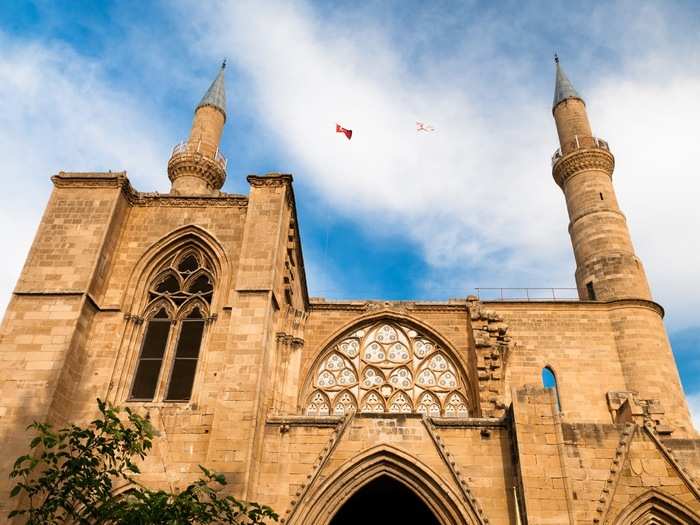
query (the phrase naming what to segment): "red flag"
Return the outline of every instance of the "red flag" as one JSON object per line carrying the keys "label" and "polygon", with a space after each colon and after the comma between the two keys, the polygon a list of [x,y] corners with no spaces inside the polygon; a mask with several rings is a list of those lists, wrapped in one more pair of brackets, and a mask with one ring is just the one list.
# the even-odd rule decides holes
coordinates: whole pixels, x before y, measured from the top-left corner
{"label": "red flag", "polygon": [[344,133],[349,141],[352,137],[352,130],[347,129],[343,127],[338,124],[336,124],[336,132],[339,133]]}

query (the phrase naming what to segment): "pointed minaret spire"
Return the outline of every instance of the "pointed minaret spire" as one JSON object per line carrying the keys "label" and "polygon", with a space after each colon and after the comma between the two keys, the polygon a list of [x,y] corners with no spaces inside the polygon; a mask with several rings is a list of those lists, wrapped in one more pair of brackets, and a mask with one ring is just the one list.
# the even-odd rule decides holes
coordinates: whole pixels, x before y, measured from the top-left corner
{"label": "pointed minaret spire", "polygon": [[216,77],[196,108],[188,140],[175,147],[168,165],[168,174],[172,184],[171,192],[175,194],[216,194],[223,185],[226,175],[226,160],[219,150],[221,136],[226,118],[226,101],[224,75],[227,60],[224,60]]}
{"label": "pointed minaret spire", "polygon": [[226,65],[226,59],[224,59],[218,74],[201,100],[196,109],[206,106],[210,106],[221,111],[226,119],[226,100],[224,76]]}
{"label": "pointed minaret spire", "polygon": [[572,84],[564,72],[560,64],[559,57],[555,53],[554,58],[556,66],[556,76],[554,97],[553,104],[553,108],[565,99],[575,98],[583,101],[582,98],[574,88]]}
{"label": "pointed minaret spire", "polygon": [[558,55],[555,54],[554,58],[556,70],[555,91],[552,111],[556,122],[562,153],[567,154],[572,148],[579,148],[581,137],[588,137],[592,136],[585,103],[573,86],[561,67]]}

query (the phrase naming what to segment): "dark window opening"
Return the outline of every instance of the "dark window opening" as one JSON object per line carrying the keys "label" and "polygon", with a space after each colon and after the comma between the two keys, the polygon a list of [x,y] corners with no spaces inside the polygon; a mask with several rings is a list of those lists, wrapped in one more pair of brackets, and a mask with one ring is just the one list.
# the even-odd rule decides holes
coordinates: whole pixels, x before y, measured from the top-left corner
{"label": "dark window opening", "polygon": [[553,389],[555,394],[556,406],[558,412],[561,408],[558,387],[556,377],[552,369],[548,366],[542,369],[542,380],[543,386],[547,389]]}
{"label": "dark window opening", "polygon": [[600,199],[601,201],[605,199],[604,198],[602,193],[603,192],[599,193]]}
{"label": "dark window opening", "polygon": [[192,273],[199,268],[199,264],[197,260],[193,255],[189,255],[180,262],[178,266],[178,271],[182,273]]}
{"label": "dark window opening", "polygon": [[[213,294],[213,280],[203,255],[191,247],[186,247],[173,257],[157,275],[148,292],[148,299],[157,305],[162,301],[176,308],[170,313],[164,307],[146,323],[129,399],[136,401],[188,401],[191,397],[205,326],[205,317],[202,308],[211,303]],[[206,303],[191,308],[191,300],[198,297]],[[185,319],[182,312],[190,312]]]}
{"label": "dark window opening", "polygon": [[333,518],[329,525],[349,525],[364,524],[368,525],[383,524],[398,524],[439,525],[439,521],[423,500],[404,484],[393,478],[385,475],[371,481],[365,485],[346,501]]}
{"label": "dark window opening", "polygon": [[166,399],[172,401],[185,401],[190,399],[204,328],[204,320],[199,309],[195,308],[185,320],[183,320],[178,341]]}
{"label": "dark window opening", "polygon": [[172,275],[168,275],[163,281],[158,284],[155,290],[159,293],[174,293],[179,291],[180,287],[179,283],[176,278]]}
{"label": "dark window opening", "polygon": [[200,294],[204,295],[211,294],[213,287],[207,275],[199,275],[189,287],[189,292],[193,294]]}
{"label": "dark window opening", "polygon": [[596,300],[596,294],[594,289],[593,282],[589,282],[587,283],[586,284],[586,288],[589,300],[594,301]]}
{"label": "dark window opening", "polygon": [[131,394],[131,399],[144,400],[150,400],[154,397],[171,326],[165,310],[161,309],[148,323]]}

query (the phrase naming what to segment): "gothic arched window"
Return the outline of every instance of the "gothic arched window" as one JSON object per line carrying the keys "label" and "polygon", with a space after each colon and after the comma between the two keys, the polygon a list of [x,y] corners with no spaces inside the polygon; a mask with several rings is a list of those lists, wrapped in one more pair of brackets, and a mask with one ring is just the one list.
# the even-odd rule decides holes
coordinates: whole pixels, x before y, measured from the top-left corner
{"label": "gothic arched window", "polygon": [[557,411],[560,411],[561,409],[560,399],[558,387],[557,380],[553,370],[549,366],[545,366],[542,371],[542,379],[543,385],[546,389],[550,389],[554,391],[556,405]]}
{"label": "gothic arched window", "polygon": [[138,361],[129,398],[134,401],[188,401],[191,396],[213,293],[213,277],[206,259],[196,250],[184,249],[170,259],[159,272],[149,288],[147,305],[144,313],[145,327]]}
{"label": "gothic arched window", "polygon": [[355,331],[325,350],[314,368],[304,398],[304,410],[307,415],[323,416],[330,415],[342,415],[351,411],[370,413],[421,413],[435,417],[468,417],[470,403],[464,378],[455,359],[430,338],[409,327],[392,322],[381,322]]}

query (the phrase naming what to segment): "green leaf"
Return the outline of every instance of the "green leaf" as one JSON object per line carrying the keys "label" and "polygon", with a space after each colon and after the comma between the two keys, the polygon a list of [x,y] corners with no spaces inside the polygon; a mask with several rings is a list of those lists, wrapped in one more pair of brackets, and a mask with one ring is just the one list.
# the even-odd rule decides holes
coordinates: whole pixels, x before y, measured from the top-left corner
{"label": "green leaf", "polygon": [[[265,519],[277,520],[277,515],[268,508],[255,503],[248,504],[218,492],[226,482],[226,477],[199,465],[203,476],[178,493],[151,490],[138,485],[120,497],[113,497],[113,480],[131,481],[130,474],[139,473],[138,460],[145,458],[152,447],[152,437],[157,433],[148,418],[144,418],[128,409],[123,412],[98,398],[97,403],[100,415],[86,427],[70,425],[55,432],[50,425],[36,422],[29,427],[36,435],[29,443],[35,453],[18,457],[10,476],[23,479],[12,490],[12,497],[24,490],[27,494],[26,507],[15,510],[13,516],[26,514],[26,523],[32,525],[61,524],[66,522],[135,525],[146,523],[157,525],[174,524],[238,523],[246,515],[251,517],[250,525],[262,524]],[[127,417],[122,421],[120,413],[126,413]]]}

